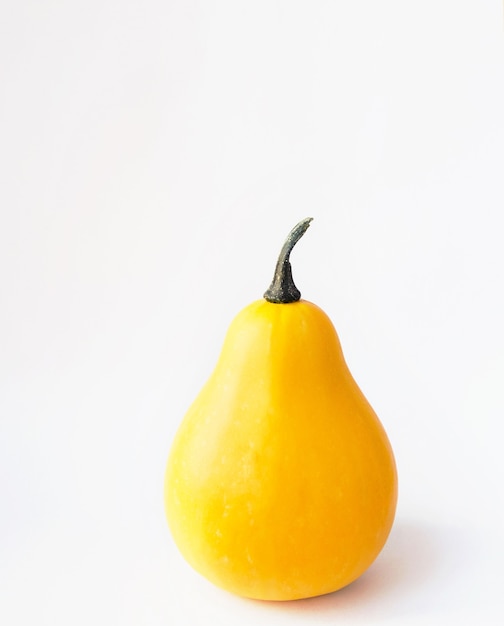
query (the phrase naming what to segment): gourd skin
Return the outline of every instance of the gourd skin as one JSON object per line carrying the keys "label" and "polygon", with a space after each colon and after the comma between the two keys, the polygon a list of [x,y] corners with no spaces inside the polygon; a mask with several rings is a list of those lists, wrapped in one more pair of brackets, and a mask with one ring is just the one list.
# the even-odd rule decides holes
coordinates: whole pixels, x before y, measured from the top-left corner
{"label": "gourd skin", "polygon": [[186,415],[175,438],[168,461],[165,482],[166,515],[175,541],[188,563],[215,584],[241,596],[266,600],[290,600],[325,594],[344,587],[361,575],[376,558],[387,538],[393,522],[397,496],[397,476],[392,450],[384,429],[348,371],[334,326],[318,306],[303,300],[283,305],[260,300],[243,309],[230,325],[217,366]]}

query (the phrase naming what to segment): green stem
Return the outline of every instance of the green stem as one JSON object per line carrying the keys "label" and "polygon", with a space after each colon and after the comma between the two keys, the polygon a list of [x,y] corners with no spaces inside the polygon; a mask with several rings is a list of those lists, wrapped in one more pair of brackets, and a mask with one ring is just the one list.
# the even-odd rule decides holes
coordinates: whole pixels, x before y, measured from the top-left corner
{"label": "green stem", "polygon": [[294,227],[290,232],[281,250],[277,263],[273,280],[268,290],[264,293],[264,297],[268,302],[275,303],[290,303],[298,301],[301,295],[294,283],[292,275],[292,270],[289,258],[291,252],[294,246],[306,231],[310,224],[313,218],[305,218]]}

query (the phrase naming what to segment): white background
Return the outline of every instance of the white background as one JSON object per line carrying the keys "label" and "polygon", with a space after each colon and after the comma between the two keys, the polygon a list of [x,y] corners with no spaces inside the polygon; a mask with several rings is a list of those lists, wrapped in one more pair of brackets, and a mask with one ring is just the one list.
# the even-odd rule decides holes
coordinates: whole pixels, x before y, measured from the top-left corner
{"label": "white background", "polygon": [[[3,0],[0,11],[0,623],[40,625],[367,624],[502,624],[504,574],[502,425],[504,418],[503,183],[504,159],[503,6],[496,0],[429,0],[239,1],[153,0]],[[162,499],[164,465],[175,429],[215,362],[231,317],[268,287],[282,239],[296,222],[309,214],[316,219],[292,255],[295,279],[305,298],[318,303],[333,318],[352,372],[384,423],[398,459],[400,496],[395,527],[383,554],[360,580],[338,594],[282,605],[241,600],[213,587],[189,568],[178,554],[165,523]]]}

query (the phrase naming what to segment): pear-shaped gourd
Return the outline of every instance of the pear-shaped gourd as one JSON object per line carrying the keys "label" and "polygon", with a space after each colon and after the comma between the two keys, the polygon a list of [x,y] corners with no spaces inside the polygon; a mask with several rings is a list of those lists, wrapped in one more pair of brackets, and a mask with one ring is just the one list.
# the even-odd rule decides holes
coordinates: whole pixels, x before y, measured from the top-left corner
{"label": "pear-shaped gourd", "polygon": [[292,248],[309,226],[310,218],[299,223],[290,233],[280,255],[273,282],[264,299],[252,303],[238,314],[229,328],[217,366],[186,415],[171,447],[165,479],[165,500],[168,523],[181,553],[198,572],[220,587],[242,596],[267,600],[291,600],[324,594],[340,589],[355,580],[370,566],[384,545],[394,520],[397,495],[397,477],[392,449],[382,425],[349,372],[334,327],[325,313],[315,305],[302,299],[293,282],[289,257]]}

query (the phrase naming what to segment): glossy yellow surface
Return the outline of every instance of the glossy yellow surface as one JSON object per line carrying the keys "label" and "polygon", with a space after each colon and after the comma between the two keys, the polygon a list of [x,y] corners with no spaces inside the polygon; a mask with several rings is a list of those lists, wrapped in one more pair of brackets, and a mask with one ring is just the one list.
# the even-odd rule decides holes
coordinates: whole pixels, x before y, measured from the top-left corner
{"label": "glossy yellow surface", "polygon": [[182,422],[171,449],[165,480],[165,499],[168,522],[181,553],[194,568],[217,585],[239,595],[266,600],[289,600],[330,593],[352,582],[368,568],[383,547],[393,523],[397,497],[397,477],[392,450],[382,425],[359,389],[346,366],[336,331],[326,314],[316,305],[303,300],[288,304],[273,304],[263,300],[254,302],[239,313],[230,326],[218,364]]}

